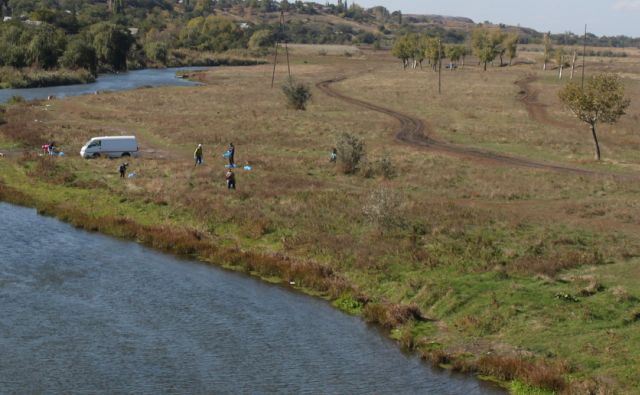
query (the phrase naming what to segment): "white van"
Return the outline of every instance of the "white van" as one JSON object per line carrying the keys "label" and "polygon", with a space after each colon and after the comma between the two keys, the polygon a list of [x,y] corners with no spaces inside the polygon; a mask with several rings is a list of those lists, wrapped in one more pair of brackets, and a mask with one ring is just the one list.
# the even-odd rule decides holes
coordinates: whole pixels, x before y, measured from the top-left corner
{"label": "white van", "polygon": [[101,156],[104,156],[112,158],[119,157],[138,157],[139,149],[135,136],[104,136],[102,137],[94,137],[83,146],[80,153],[83,158],[97,158]]}

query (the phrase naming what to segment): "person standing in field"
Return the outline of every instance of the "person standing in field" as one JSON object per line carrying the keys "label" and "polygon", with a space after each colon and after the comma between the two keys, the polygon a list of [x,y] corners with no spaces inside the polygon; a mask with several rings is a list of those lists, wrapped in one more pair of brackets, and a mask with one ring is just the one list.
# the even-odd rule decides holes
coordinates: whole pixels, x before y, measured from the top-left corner
{"label": "person standing in field", "polygon": [[226,173],[225,177],[227,184],[228,189],[236,189],[235,175],[232,170],[233,169],[228,169],[227,173]]}
{"label": "person standing in field", "polygon": [[331,163],[335,163],[337,160],[337,150],[334,146],[330,155],[330,161]]}
{"label": "person standing in field", "polygon": [[203,151],[202,144],[198,144],[198,146],[195,151],[194,153],[195,165],[193,166],[201,165],[202,163],[203,155]]}
{"label": "person standing in field", "polygon": [[125,178],[125,174],[128,166],[128,163],[124,162],[119,167],[120,178]]}
{"label": "person standing in field", "polygon": [[232,169],[234,166],[234,162],[235,148],[232,142],[229,144],[228,153],[228,157],[229,165]]}

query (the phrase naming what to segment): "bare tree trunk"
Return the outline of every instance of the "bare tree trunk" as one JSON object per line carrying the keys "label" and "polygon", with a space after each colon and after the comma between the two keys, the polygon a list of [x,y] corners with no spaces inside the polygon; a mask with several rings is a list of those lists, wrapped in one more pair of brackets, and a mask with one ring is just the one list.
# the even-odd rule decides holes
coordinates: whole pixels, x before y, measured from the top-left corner
{"label": "bare tree trunk", "polygon": [[596,132],[595,124],[594,122],[591,126],[592,135],[594,140],[595,148],[595,157],[598,162],[601,158],[601,154],[598,139]]}
{"label": "bare tree trunk", "polygon": [[562,78],[564,65],[564,61],[563,63],[562,61],[559,67],[559,77],[560,81]]}
{"label": "bare tree trunk", "polygon": [[546,71],[547,66],[547,62],[545,61],[543,65],[543,70]]}
{"label": "bare tree trunk", "polygon": [[577,56],[577,51],[574,50],[572,61],[571,70],[570,80],[572,80],[574,75],[575,68],[575,64]]}
{"label": "bare tree trunk", "polygon": [[463,70],[465,63],[465,58],[463,55],[461,63],[461,67]]}

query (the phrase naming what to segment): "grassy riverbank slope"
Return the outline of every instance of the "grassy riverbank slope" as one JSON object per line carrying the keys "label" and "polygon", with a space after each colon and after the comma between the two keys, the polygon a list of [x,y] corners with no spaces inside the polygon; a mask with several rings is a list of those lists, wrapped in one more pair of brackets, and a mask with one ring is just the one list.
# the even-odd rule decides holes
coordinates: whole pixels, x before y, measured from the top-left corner
{"label": "grassy riverbank slope", "polygon": [[[0,161],[0,199],[37,207],[81,227],[137,240],[150,245],[287,283],[332,299],[338,307],[384,325],[401,343],[440,364],[505,380],[521,379],[512,387],[520,392],[529,385],[580,394],[595,389],[634,393],[640,389],[640,299],[640,217],[637,178],[614,177],[611,173],[635,174],[640,166],[636,155],[640,139],[632,130],[639,113],[634,107],[618,126],[601,128],[605,163],[594,163],[588,130],[558,108],[555,93],[561,86],[551,72],[543,74],[537,66],[521,65],[484,72],[473,67],[444,74],[444,95],[437,96],[437,75],[428,70],[402,72],[400,64],[385,53],[365,52],[356,56],[321,56],[309,50],[294,56],[293,75],[311,84],[344,75],[349,78],[332,86],[338,92],[425,119],[430,133],[442,140],[538,160],[609,173],[601,175],[521,168],[494,161],[442,153],[395,140],[396,122],[392,117],[331,98],[317,89],[306,113],[287,109],[280,89],[269,89],[271,66],[221,68],[198,74],[205,87],[143,89],[13,106],[5,112],[7,123],[0,128],[0,147],[36,147],[53,138],[68,154],[58,159],[13,152]],[[75,154],[90,136],[135,133],[146,151],[143,158],[129,160],[137,177],[120,181],[115,160],[83,160]],[[328,162],[329,151],[343,131],[365,139],[370,165],[389,157],[397,176],[387,179],[371,171],[349,176]],[[230,141],[236,145],[239,164],[251,163],[253,171],[237,171],[238,191],[226,191],[222,153]],[[591,58],[590,70],[623,68],[628,92],[634,102],[640,98],[640,88],[634,63],[603,63]],[[192,153],[198,143],[205,145],[205,166],[193,168]],[[284,83],[287,66],[280,66],[277,80]],[[536,91],[535,100],[523,101],[528,89]],[[532,105],[540,105],[544,112],[529,111]]]}
{"label": "grassy riverbank slope", "polygon": [[0,67],[0,89],[13,88],[30,88],[54,86],[81,84],[95,82],[96,78],[90,72],[83,69],[77,70],[69,70],[65,69],[55,70],[27,69],[17,69],[10,67]]}

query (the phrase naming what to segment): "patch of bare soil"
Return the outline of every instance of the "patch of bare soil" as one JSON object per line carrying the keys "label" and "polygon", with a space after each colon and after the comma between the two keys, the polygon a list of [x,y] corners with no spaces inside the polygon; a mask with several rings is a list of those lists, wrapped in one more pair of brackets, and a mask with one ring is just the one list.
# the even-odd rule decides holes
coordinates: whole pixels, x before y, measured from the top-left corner
{"label": "patch of bare soil", "polygon": [[528,75],[523,78],[516,81],[515,83],[520,89],[518,99],[524,104],[531,119],[539,123],[561,128],[575,128],[575,125],[566,123],[551,117],[547,110],[547,105],[539,102],[538,97],[540,92],[532,87],[531,84],[537,81],[538,77],[534,75]]}

